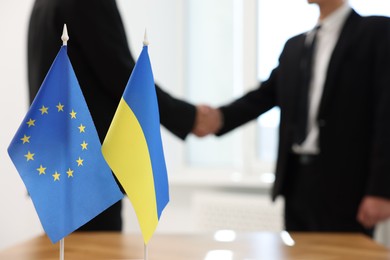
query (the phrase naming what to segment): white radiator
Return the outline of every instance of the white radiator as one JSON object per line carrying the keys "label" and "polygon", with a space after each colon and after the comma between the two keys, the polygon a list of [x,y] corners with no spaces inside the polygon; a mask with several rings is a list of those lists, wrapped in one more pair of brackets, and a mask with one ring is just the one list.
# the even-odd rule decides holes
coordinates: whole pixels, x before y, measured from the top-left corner
{"label": "white radiator", "polygon": [[228,192],[203,192],[201,193],[195,193],[192,198],[192,215],[194,223],[196,229],[202,231],[211,231],[223,229],[230,229],[238,231],[271,231],[278,232],[283,230],[283,222],[282,213],[283,205],[281,199],[273,203],[268,195],[257,195]]}

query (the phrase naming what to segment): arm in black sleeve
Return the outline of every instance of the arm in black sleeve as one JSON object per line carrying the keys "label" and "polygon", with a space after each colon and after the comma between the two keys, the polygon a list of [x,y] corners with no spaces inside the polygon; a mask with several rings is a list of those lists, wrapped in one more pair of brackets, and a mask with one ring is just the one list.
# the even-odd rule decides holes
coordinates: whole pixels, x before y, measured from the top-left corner
{"label": "arm in black sleeve", "polygon": [[270,79],[264,82],[255,89],[249,92],[243,96],[226,105],[220,107],[223,117],[223,126],[220,130],[216,135],[219,136],[224,134],[256,118],[263,113],[274,107],[276,103],[275,92],[275,81],[277,69],[272,72]]}
{"label": "arm in black sleeve", "polygon": [[190,133],[194,126],[195,118],[196,114],[196,110],[195,106],[184,101],[175,98],[163,91],[160,87],[156,86],[156,91],[159,105],[160,119],[160,123],[175,135],[184,140],[186,136]]}

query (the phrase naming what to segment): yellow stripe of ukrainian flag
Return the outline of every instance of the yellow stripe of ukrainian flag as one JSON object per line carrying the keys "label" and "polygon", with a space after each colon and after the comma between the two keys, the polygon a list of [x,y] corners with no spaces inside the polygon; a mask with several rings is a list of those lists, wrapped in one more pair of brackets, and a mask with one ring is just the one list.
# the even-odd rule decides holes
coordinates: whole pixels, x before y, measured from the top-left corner
{"label": "yellow stripe of ukrainian flag", "polygon": [[152,168],[147,143],[139,122],[131,109],[123,98],[122,98],[102,146],[102,150],[104,157],[118,179],[132,203],[138,219],[144,239],[146,244],[153,234],[158,224],[158,217]]}

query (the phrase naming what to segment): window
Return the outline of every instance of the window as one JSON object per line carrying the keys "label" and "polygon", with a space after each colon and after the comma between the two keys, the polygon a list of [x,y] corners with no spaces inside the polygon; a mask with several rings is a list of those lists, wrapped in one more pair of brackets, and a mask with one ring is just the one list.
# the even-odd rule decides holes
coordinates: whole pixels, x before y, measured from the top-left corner
{"label": "window", "polygon": [[[188,70],[186,83],[188,90],[187,96],[196,104],[202,103],[217,106],[227,102],[232,99],[234,92],[234,45],[233,41],[234,37],[234,11],[233,0],[189,0],[186,9],[188,22],[186,30],[188,34],[186,47],[187,51],[186,56]],[[234,168],[239,167],[242,163],[242,154],[239,148],[240,144],[239,133],[235,132],[222,138],[212,137],[212,136],[201,139],[194,137],[189,137],[187,148],[187,158],[188,164],[192,166],[223,167],[229,167]]]}

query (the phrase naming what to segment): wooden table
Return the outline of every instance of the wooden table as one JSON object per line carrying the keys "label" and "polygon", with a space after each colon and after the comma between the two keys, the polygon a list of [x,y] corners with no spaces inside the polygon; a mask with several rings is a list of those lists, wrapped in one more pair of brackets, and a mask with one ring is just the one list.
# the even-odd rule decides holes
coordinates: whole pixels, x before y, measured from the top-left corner
{"label": "wooden table", "polygon": [[[318,233],[290,233],[291,237],[286,233],[271,233],[261,232],[259,233],[243,233],[233,234],[221,238],[231,238],[228,242],[217,241],[213,233],[203,234],[155,234],[148,246],[149,260],[258,260],[283,260],[288,259],[311,260],[381,260],[390,259],[390,250],[376,243],[372,240],[360,234]],[[143,259],[143,241],[141,236],[137,234],[127,234],[98,232],[72,233],[65,240],[65,259]],[[59,243],[53,245],[46,236],[43,235],[7,249],[0,251],[0,259],[13,260],[17,259],[26,260],[59,259]]]}

